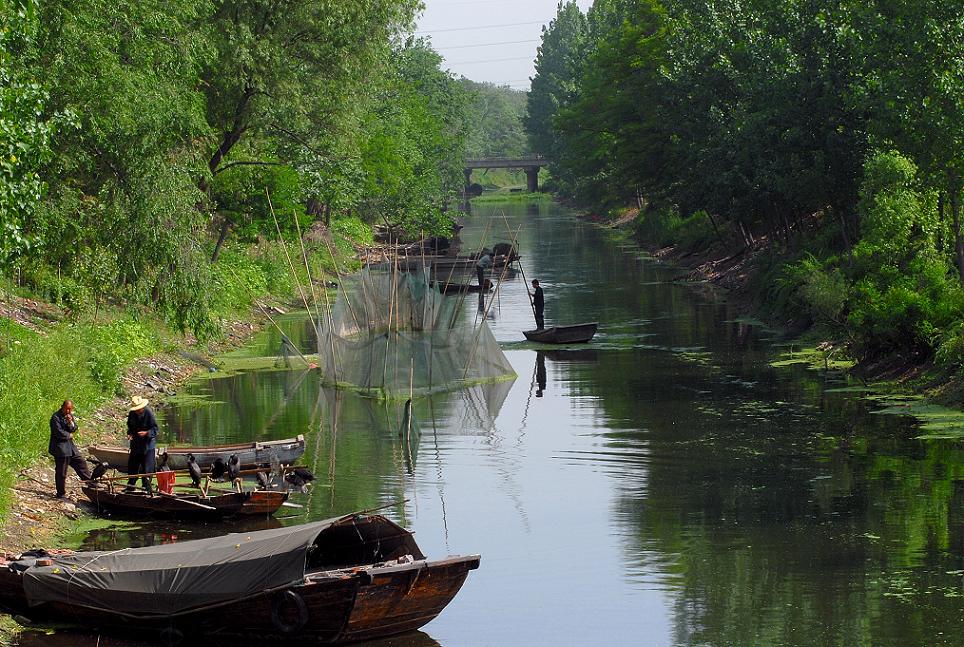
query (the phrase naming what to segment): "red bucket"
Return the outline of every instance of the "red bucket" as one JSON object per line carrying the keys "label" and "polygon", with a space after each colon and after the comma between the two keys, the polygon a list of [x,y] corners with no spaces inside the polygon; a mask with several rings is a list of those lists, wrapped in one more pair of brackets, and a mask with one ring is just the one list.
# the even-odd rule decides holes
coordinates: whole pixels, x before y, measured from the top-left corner
{"label": "red bucket", "polygon": [[173,493],[176,477],[174,472],[166,471],[156,473],[157,482],[157,486],[160,491],[169,494]]}

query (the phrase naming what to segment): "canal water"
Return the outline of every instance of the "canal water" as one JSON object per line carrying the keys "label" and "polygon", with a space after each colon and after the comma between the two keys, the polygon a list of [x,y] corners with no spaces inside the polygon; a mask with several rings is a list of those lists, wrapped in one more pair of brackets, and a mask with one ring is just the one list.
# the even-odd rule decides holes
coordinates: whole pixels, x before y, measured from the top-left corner
{"label": "canal water", "polygon": [[[514,380],[417,400],[414,434],[401,437],[401,407],[319,387],[318,376],[297,359],[255,362],[249,358],[276,355],[280,336],[270,330],[245,349],[238,370],[204,377],[189,384],[189,397],[163,412],[162,441],[204,444],[305,435],[309,448],[303,460],[318,477],[312,492],[292,497],[303,509],[284,508],[281,520],[211,526],[121,523],[77,538],[77,544],[92,549],[145,545],[275,524],[293,524],[386,505],[383,513],[414,531],[425,555],[480,553],[483,559],[452,604],[423,631],[379,645],[963,645],[964,637],[964,452],[960,440],[923,440],[913,418],[878,413],[887,405],[838,371],[815,371],[799,365],[773,366],[791,348],[776,332],[738,316],[721,292],[675,280],[682,272],[653,262],[603,229],[582,222],[557,204],[504,203],[475,206],[462,233],[464,251],[517,237],[526,278],[539,278],[546,292],[546,325],[599,321],[599,334],[583,348],[540,348],[524,342],[520,331],[534,327],[522,273],[507,274],[490,304],[468,295],[462,314],[468,321],[484,315],[519,377]],[[23,645],[94,645],[94,636],[26,634]],[[314,351],[310,326],[302,315],[282,318],[289,336],[306,351]]]}

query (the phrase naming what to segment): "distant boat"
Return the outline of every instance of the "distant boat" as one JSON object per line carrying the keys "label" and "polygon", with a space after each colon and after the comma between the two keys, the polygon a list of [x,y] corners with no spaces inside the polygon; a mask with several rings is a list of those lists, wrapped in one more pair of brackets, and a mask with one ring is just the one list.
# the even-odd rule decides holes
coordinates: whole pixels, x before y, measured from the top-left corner
{"label": "distant boat", "polygon": [[96,507],[134,515],[142,515],[213,520],[235,515],[271,515],[279,509],[288,498],[288,491],[260,490],[239,492],[233,491],[210,492],[208,497],[199,492],[177,492],[168,494],[157,491],[150,493],[140,489],[127,492],[122,485],[109,486],[100,482],[88,482],[82,488],[84,493]]}
{"label": "distant boat", "polygon": [[[464,292],[469,292],[476,293],[484,290],[476,283],[470,283],[466,284],[462,283],[451,283],[439,281],[435,283],[439,288],[440,292],[444,294],[456,294]],[[491,291],[491,283],[486,279],[487,284],[484,291],[487,292]]]}
{"label": "distant boat", "polygon": [[[168,455],[168,466],[173,470],[183,470],[188,468],[187,455],[193,454],[199,467],[206,469],[210,468],[216,458],[220,457],[226,462],[230,455],[237,455],[243,468],[245,469],[275,462],[291,464],[297,461],[305,452],[305,440],[303,434],[294,438],[237,444],[189,447],[160,446],[157,450],[158,455],[166,451]],[[88,448],[89,453],[99,461],[105,461],[113,468],[126,473],[129,450],[123,447],[99,445],[93,445]]]}
{"label": "distant boat", "polygon": [[591,341],[597,330],[598,322],[593,322],[567,326],[556,326],[549,328],[526,331],[522,332],[528,341],[550,344],[562,344],[585,343]]}
{"label": "distant boat", "polygon": [[154,637],[168,644],[249,644],[281,641],[287,644],[347,643],[376,639],[416,630],[435,618],[457,594],[470,571],[479,567],[479,555],[458,556],[430,561],[422,554],[411,533],[382,516],[360,513],[304,525],[224,535],[220,537],[104,552],[36,551],[17,556],[0,555],[0,606],[23,622],[76,626],[100,632]]}

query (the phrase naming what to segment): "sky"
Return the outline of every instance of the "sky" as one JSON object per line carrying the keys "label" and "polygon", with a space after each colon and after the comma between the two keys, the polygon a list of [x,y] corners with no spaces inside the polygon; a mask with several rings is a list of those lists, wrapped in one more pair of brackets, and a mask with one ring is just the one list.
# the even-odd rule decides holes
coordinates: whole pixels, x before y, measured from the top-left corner
{"label": "sky", "polygon": [[[434,48],[446,59],[443,65],[459,76],[464,76],[475,81],[490,82],[528,91],[530,77],[534,75],[534,61],[541,37],[541,28],[555,17],[558,0],[424,0],[426,8],[418,23],[416,36],[429,38]],[[578,5],[584,12],[592,5],[592,0],[577,0]]]}

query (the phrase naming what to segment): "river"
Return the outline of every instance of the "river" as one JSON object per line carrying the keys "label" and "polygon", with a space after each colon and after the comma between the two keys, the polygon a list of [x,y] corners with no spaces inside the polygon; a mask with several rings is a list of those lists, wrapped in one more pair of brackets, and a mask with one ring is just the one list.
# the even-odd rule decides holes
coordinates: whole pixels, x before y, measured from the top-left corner
{"label": "river", "polygon": [[[385,514],[414,531],[425,555],[480,553],[483,560],[452,604],[421,632],[380,645],[963,645],[964,641],[964,454],[960,440],[922,440],[914,418],[878,413],[886,405],[841,372],[772,365],[789,347],[777,332],[738,316],[723,294],[707,287],[673,281],[682,272],[653,262],[605,230],[582,222],[556,204],[503,203],[476,206],[462,233],[465,250],[503,240],[517,228],[526,277],[539,279],[546,291],[546,324],[600,321],[594,342],[580,350],[537,350],[522,341],[521,330],[533,327],[522,274],[507,276],[487,313],[489,325],[519,376],[513,381],[420,399],[415,406],[416,434],[409,443],[399,439],[400,410],[353,395],[319,388],[317,374],[284,365],[199,377],[176,406],[163,410],[163,441],[207,443],[307,435],[309,449],[304,459],[319,478],[311,493],[293,495],[305,512],[286,510],[285,524],[386,505]],[[225,526],[116,525],[76,538],[86,549],[141,545],[223,532]],[[26,634],[23,645],[94,645],[94,637]],[[282,319],[292,339],[313,352],[313,339],[302,315]],[[271,355],[279,348],[278,334],[268,331],[246,348],[247,356]],[[471,294],[463,317],[481,316]]]}

